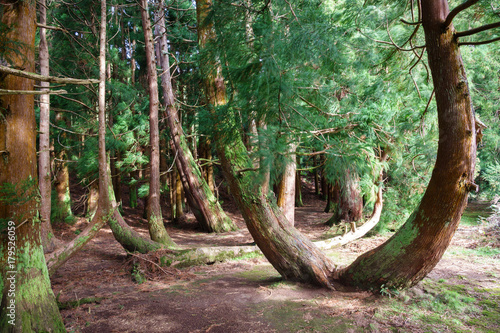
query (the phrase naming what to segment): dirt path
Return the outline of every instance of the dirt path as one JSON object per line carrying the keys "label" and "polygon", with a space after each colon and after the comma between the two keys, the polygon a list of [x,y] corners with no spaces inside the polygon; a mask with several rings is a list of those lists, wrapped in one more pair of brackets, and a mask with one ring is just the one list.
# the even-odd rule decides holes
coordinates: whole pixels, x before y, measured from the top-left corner
{"label": "dirt path", "polygon": [[[60,269],[52,279],[53,290],[62,304],[68,306],[70,301],[80,300],[80,304],[73,304],[70,308],[61,310],[68,332],[222,332],[387,332],[391,331],[408,332],[479,331],[500,331],[499,309],[500,287],[500,251],[492,242],[490,236],[492,224],[461,225],[450,248],[443,259],[425,280],[409,291],[397,295],[388,290],[376,295],[365,292],[329,291],[300,284],[281,281],[279,275],[264,258],[251,258],[169,272],[138,285],[132,281],[126,253],[114,239],[109,228],[103,229],[89,245]],[[252,242],[240,215],[229,213],[240,227],[239,231],[221,235],[209,235],[199,232],[192,223],[181,229],[169,225],[168,230],[173,239],[184,247],[245,244]],[[317,238],[326,230],[323,222],[329,218],[329,214],[322,213],[323,202],[314,200],[306,200],[306,207],[299,208],[297,214],[298,228],[313,238]],[[347,264],[363,252],[383,242],[384,236],[363,239],[327,253],[339,264]],[[146,224],[138,222],[137,215],[129,214],[129,222],[138,231],[147,236]],[[84,228],[83,223],[72,227],[58,228],[61,238],[71,238],[75,228]]]}

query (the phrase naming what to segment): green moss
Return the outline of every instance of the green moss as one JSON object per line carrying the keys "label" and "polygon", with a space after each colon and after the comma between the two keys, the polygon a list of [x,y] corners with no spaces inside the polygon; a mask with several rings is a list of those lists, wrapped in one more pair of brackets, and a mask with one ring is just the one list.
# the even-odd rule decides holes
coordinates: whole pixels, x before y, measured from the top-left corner
{"label": "green moss", "polygon": [[329,314],[314,310],[316,306],[313,302],[303,301],[304,302],[288,301],[283,302],[275,301],[268,301],[270,302],[261,303],[256,307],[256,311],[263,311],[263,315],[266,321],[270,322],[275,332],[329,332],[334,333],[339,332],[366,332],[365,328],[359,325],[351,319],[344,316],[333,316]]}

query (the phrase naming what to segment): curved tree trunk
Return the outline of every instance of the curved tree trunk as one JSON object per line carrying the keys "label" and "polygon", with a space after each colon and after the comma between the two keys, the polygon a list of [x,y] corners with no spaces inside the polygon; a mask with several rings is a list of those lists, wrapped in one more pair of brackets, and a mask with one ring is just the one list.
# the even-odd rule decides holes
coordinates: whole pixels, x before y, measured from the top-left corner
{"label": "curved tree trunk", "polygon": [[439,124],[439,142],[436,162],[430,182],[419,206],[397,233],[381,246],[362,255],[353,263],[340,273],[340,281],[363,288],[379,288],[383,285],[392,288],[404,288],[411,287],[425,277],[436,265],[448,246],[457,227],[466,204],[469,191],[475,187],[474,176],[476,150],[475,133],[475,123],[466,76],[452,25],[444,30],[443,24],[449,12],[447,0],[422,0],[422,21],[424,29],[429,62],[434,84]]}
{"label": "curved tree trunk", "polygon": [[171,82],[167,40],[165,32],[165,25],[163,11],[163,6],[161,6],[158,19],[158,28],[160,48],[160,60],[163,71],[161,78],[162,80],[163,96],[166,107],[166,119],[170,130],[171,142],[173,149],[177,153],[176,165],[180,175],[185,192],[187,201],[202,229],[207,232],[222,232],[235,230],[236,226],[225,213],[204,178],[199,167],[193,157],[189,148],[180,122],[178,118],[177,111],[174,102],[174,97]]}
{"label": "curved tree trunk", "polygon": [[140,4],[143,29],[144,33],[147,65],[148,79],[150,122],[150,170],[149,193],[147,204],[147,216],[150,235],[152,240],[167,245],[174,245],[164,226],[161,210],[160,201],[160,184],[159,133],[159,123],[158,119],[159,107],[158,87],[157,83],[156,64],[154,52],[153,36],[149,17],[147,0],[142,0]]}
{"label": "curved tree trunk", "polygon": [[[1,297],[0,314],[0,326],[4,332],[66,332],[50,284],[40,236],[41,229],[38,217],[38,186],[36,148],[36,125],[33,95],[2,95],[0,99],[0,184],[2,190],[0,197],[0,245],[0,293]],[[34,73],[35,64],[34,57],[36,22],[36,3],[32,1],[2,1],[0,20],[2,25],[12,28],[4,37],[15,45],[18,53],[2,54],[3,59],[8,59],[12,67],[21,68]],[[5,75],[0,81],[0,88],[4,89],[33,91],[35,81],[11,75]]]}

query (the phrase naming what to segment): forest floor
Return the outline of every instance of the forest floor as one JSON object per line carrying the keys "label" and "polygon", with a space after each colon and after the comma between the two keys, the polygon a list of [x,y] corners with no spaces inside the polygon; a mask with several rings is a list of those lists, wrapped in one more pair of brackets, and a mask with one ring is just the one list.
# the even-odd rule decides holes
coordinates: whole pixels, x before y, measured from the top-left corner
{"label": "forest floor", "polygon": [[[386,290],[376,293],[343,290],[331,291],[281,280],[280,276],[262,256],[255,256],[209,265],[160,271],[151,278],[139,283],[132,281],[130,258],[115,240],[109,228],[105,227],[85,248],[58,270],[52,279],[52,285],[59,302],[66,328],[70,332],[149,332],[212,332],[230,333],[235,332],[479,332],[500,332],[500,220],[496,218],[485,219],[484,205],[470,205],[447,252],[433,271],[415,287],[403,292]],[[252,241],[241,216],[229,202],[224,206],[241,230],[220,235],[203,233],[197,228],[192,215],[187,224],[179,227],[166,223],[167,230],[173,239],[184,248],[207,246],[248,244]],[[297,208],[296,227],[313,239],[318,239],[329,230],[323,223],[331,216],[323,213],[324,203],[310,195],[305,197],[305,207]],[[362,253],[382,243],[389,235],[365,238],[326,252],[337,264],[347,265]],[[79,219],[75,225],[57,224],[56,229],[57,236],[67,241],[86,226],[85,219]],[[148,236],[146,222],[134,211],[126,209],[124,215],[128,223],[144,236]]]}

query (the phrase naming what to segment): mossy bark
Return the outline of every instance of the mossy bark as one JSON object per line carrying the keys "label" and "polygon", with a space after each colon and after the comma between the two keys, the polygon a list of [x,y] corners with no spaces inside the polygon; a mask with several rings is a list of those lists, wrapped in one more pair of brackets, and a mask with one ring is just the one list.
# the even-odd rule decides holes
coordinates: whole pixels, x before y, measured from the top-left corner
{"label": "mossy bark", "polygon": [[384,287],[395,288],[405,288],[413,286],[426,276],[437,264],[448,246],[457,227],[466,204],[469,191],[473,188],[476,151],[475,122],[467,81],[453,26],[446,27],[442,26],[449,12],[447,0],[423,0],[421,4],[422,8],[422,24],[424,28],[428,58],[434,84],[439,126],[439,140],[437,158],[430,182],[420,204],[408,220],[393,237],[379,247],[362,255],[353,263],[341,272],[340,279],[344,283],[367,289]]}
{"label": "mossy bark", "polygon": [[[0,200],[0,265],[0,326],[3,332],[66,332],[51,288],[41,242],[41,228],[38,212],[37,198],[38,194],[36,147],[36,126],[33,95],[2,95],[0,100],[0,185],[4,190],[11,187],[10,193],[3,191]],[[12,28],[4,38],[15,42],[18,53],[9,54],[10,65],[34,73],[34,51],[36,24],[36,4],[32,1],[7,1],[2,4],[1,24]],[[15,90],[34,90],[34,81],[8,74],[0,80],[0,88]]]}

